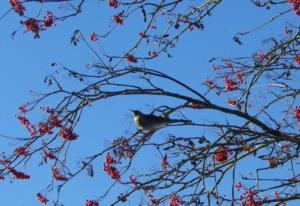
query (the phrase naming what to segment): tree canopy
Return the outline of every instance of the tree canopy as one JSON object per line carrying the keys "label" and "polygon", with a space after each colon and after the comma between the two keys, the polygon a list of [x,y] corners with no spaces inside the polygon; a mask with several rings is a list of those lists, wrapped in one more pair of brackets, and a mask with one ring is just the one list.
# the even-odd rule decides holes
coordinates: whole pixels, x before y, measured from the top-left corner
{"label": "tree canopy", "polygon": [[[296,205],[300,198],[299,187],[300,176],[299,163],[299,137],[300,105],[299,101],[300,33],[298,20],[300,13],[300,0],[257,0],[238,2],[219,0],[112,0],[95,1],[75,0],[9,0],[0,18],[3,27],[7,24],[14,24],[16,29],[11,30],[12,41],[23,39],[34,44],[50,39],[52,45],[56,43],[53,37],[68,41],[76,54],[65,53],[73,58],[66,63],[53,53],[49,54],[45,45],[45,53],[37,56],[50,55],[55,59],[47,70],[42,88],[33,88],[32,98],[20,105],[16,118],[27,131],[22,137],[0,136],[15,145],[1,154],[0,163],[0,180],[15,182],[29,181],[38,174],[48,181],[35,192],[37,201],[51,205],[62,205],[74,197],[65,194],[65,190],[79,190],[90,195],[72,205],[96,206],[101,205],[166,205],[170,206],[189,205],[238,205],[249,206],[272,205]],[[151,131],[137,130],[132,119],[129,109],[138,109],[147,114],[151,114],[165,118],[186,120]],[[73,63],[84,57],[78,53],[85,53],[93,59],[81,66]],[[31,62],[25,62],[23,70],[30,66]],[[211,58],[204,64],[203,56]],[[123,124],[130,125],[127,129],[121,129]],[[218,43],[222,41],[231,42],[226,44]]]}

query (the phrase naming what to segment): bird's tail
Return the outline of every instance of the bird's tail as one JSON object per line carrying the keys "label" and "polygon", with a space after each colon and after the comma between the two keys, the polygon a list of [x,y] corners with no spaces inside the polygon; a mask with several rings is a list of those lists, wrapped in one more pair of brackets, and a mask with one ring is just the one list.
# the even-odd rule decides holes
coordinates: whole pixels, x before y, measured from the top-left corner
{"label": "bird's tail", "polygon": [[176,119],[170,119],[169,122],[172,123],[181,123],[190,124],[193,122],[190,120]]}

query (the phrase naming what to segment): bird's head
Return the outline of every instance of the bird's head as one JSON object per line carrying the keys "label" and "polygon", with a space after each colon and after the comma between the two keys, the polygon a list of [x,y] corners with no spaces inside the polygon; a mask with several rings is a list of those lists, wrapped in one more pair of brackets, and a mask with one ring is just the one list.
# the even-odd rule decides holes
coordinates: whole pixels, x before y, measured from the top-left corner
{"label": "bird's head", "polygon": [[140,111],[136,110],[129,110],[131,111],[133,116],[136,117],[137,116],[141,116],[142,114]]}

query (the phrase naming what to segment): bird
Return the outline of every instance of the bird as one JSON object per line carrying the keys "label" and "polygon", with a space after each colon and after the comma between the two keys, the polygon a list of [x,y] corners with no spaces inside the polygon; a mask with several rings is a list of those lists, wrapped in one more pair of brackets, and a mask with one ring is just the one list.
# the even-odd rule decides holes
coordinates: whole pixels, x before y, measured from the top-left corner
{"label": "bird", "polygon": [[168,117],[158,116],[151,114],[144,114],[138,110],[131,110],[133,118],[134,121],[138,129],[150,131],[154,131],[166,125],[173,123],[191,123],[191,121],[190,120],[176,119],[169,119]]}

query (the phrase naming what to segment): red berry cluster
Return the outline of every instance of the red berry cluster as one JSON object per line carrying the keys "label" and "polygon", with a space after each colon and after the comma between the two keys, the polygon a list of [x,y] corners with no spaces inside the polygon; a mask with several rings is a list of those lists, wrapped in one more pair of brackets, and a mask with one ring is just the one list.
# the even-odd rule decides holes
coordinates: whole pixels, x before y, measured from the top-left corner
{"label": "red berry cluster", "polygon": [[270,55],[266,54],[261,50],[260,49],[256,55],[255,60],[258,62],[262,62],[264,60],[268,61],[270,59]]}
{"label": "red berry cluster", "polygon": [[44,27],[46,28],[51,27],[54,23],[54,17],[52,12],[48,11],[47,11],[46,15],[44,17]]}
{"label": "red berry cluster", "polygon": [[[54,110],[48,107],[44,108],[40,108],[51,115],[49,117],[46,122],[40,122],[38,125],[38,133],[34,125],[30,123],[30,121],[26,118],[22,116],[16,115],[17,119],[24,125],[31,135],[32,136],[39,134],[41,136],[47,134],[53,134],[53,129],[56,128],[60,128],[58,135],[67,140],[71,141],[77,139],[78,135],[72,131],[72,129],[62,126],[62,122],[57,115],[54,114]],[[26,112],[26,107],[25,109],[25,105],[19,107],[19,111]]]}
{"label": "red berry cluster", "polygon": [[27,31],[29,31],[33,33],[34,33],[34,37],[37,38],[39,38],[39,35],[40,27],[37,20],[33,18],[30,18],[21,23],[26,27]]}
{"label": "red berry cluster", "polygon": [[14,153],[17,155],[25,156],[29,153],[27,149],[27,147],[22,146],[18,146],[20,147],[15,148]]}
{"label": "red berry cluster", "polygon": [[16,12],[20,15],[23,16],[24,14],[25,8],[22,3],[18,0],[9,0],[9,2],[12,7],[15,11]]}
{"label": "red berry cluster", "polygon": [[7,168],[10,173],[15,177],[13,178],[20,179],[29,179],[30,177],[30,176],[22,172],[18,171],[15,169],[11,167],[9,167]]}
{"label": "red berry cluster", "polygon": [[279,163],[279,159],[276,157],[270,157],[268,158],[267,159],[267,160],[269,164],[270,167],[276,167]]}
{"label": "red berry cluster", "polygon": [[40,193],[37,193],[36,196],[39,201],[44,204],[48,204],[47,203],[49,200],[44,196]]}
{"label": "red berry cluster", "polygon": [[134,56],[130,54],[126,54],[125,56],[128,61],[133,63],[137,63],[137,58]]}
{"label": "red berry cluster", "polygon": [[230,79],[226,76],[224,78],[225,90],[228,91],[232,91],[237,89],[237,87],[238,83]]}
{"label": "red berry cluster", "polygon": [[234,106],[238,105],[237,104],[237,101],[233,99],[229,98],[228,97],[227,102],[228,104]]}
{"label": "red berry cluster", "polygon": [[234,186],[237,191],[241,191],[240,190],[242,186],[241,182],[239,182],[234,185]]}
{"label": "red berry cluster", "polygon": [[154,57],[157,56],[157,52],[155,51],[149,51],[148,54],[150,57]]}
{"label": "red berry cluster", "polygon": [[31,122],[26,118],[22,116],[18,116],[17,114],[16,118],[21,122],[19,123],[23,124],[30,134],[32,136],[34,136],[36,134],[36,130],[33,124],[31,124]]}
{"label": "red berry cluster", "polygon": [[[31,32],[34,33],[34,38],[39,38],[39,32],[42,30],[44,30],[54,25],[54,16],[52,12],[48,11],[47,12],[45,16],[44,15],[44,20],[38,20],[34,18],[30,18],[24,21],[21,21],[21,23],[25,26],[26,30]],[[41,22],[43,23],[38,23]]]}
{"label": "red berry cluster", "polygon": [[224,85],[224,91],[222,87],[218,87],[218,85],[212,80],[206,79],[204,83],[210,88],[208,89],[215,89],[219,90],[215,93],[219,96],[222,91],[229,92],[234,91],[238,89],[240,85],[244,83],[244,79],[245,73],[242,68],[238,67],[236,68],[235,64],[231,60],[225,59],[221,65],[212,64],[212,69],[213,71],[218,73],[218,79],[223,77]]}
{"label": "red berry cluster", "polygon": [[296,14],[296,15],[300,15],[300,1],[298,0],[288,0],[289,3],[292,4],[292,8]]}
{"label": "red berry cluster", "polygon": [[166,169],[168,165],[168,156],[166,155],[165,154],[161,162],[161,164],[162,168]]}
{"label": "red berry cluster", "polygon": [[27,111],[26,107],[30,104],[27,102],[26,103],[20,106],[18,107],[20,108],[18,108],[21,113],[26,113]]}
{"label": "red berry cluster", "polygon": [[228,158],[228,152],[227,148],[223,146],[219,146],[215,153],[213,157],[214,157],[214,160],[221,162],[223,162],[227,160]]}
{"label": "red berry cluster", "polygon": [[60,172],[56,166],[52,166],[51,170],[53,179],[59,181],[66,181],[67,179],[67,177],[63,176]]}
{"label": "red berry cluster", "polygon": [[61,127],[61,121],[59,120],[57,115],[51,114],[47,121],[48,122],[40,122],[39,125],[39,131],[40,135],[48,134],[52,134],[53,133],[52,130],[53,129],[56,127]]}
{"label": "red berry cluster", "polygon": [[97,41],[99,39],[98,35],[94,32],[92,32],[89,37],[90,40],[93,41]]}
{"label": "red berry cluster", "polygon": [[117,24],[123,25],[122,13],[119,13],[113,16],[113,21]]}
{"label": "red berry cluster", "polygon": [[138,186],[137,179],[138,178],[134,175],[130,175],[129,177],[130,183],[134,185],[136,188]]}
{"label": "red berry cluster", "polygon": [[116,0],[108,0],[108,5],[113,8],[117,8],[119,6],[119,2]]}
{"label": "red berry cluster", "polygon": [[300,65],[300,54],[299,54],[294,57],[294,61],[299,65]]}
{"label": "red berry cluster", "polygon": [[181,198],[176,195],[172,195],[170,199],[170,201],[169,206],[180,206],[178,205],[182,204],[182,202]]}
{"label": "red berry cluster", "polygon": [[244,206],[260,206],[262,205],[262,201],[252,189],[250,188],[251,189],[247,189],[240,198],[241,200],[241,204]]}
{"label": "red berry cluster", "polygon": [[43,150],[43,156],[48,159],[52,159],[50,160],[55,159],[56,159],[56,157],[54,153],[50,151]]}
{"label": "red berry cluster", "polygon": [[85,205],[86,206],[99,206],[99,205],[98,201],[94,200],[86,200]]}
{"label": "red berry cluster", "polygon": [[211,88],[217,88],[217,86],[212,80],[206,79],[204,82],[205,84]]}
{"label": "red berry cluster", "polygon": [[148,200],[151,206],[152,205],[158,205],[159,203],[158,199],[156,199],[148,188],[145,188],[144,190],[148,198]]}
{"label": "red berry cluster", "polygon": [[294,114],[297,120],[300,120],[300,106],[295,106],[294,109]]}
{"label": "red berry cluster", "polygon": [[112,144],[116,147],[113,149],[113,153],[116,157],[121,158],[131,158],[133,156],[134,152],[132,149],[131,145],[129,143],[130,141],[131,140],[123,136],[121,136],[121,137],[115,140],[113,140]]}
{"label": "red berry cluster", "polygon": [[195,109],[200,109],[201,107],[201,105],[197,102],[191,101],[193,102],[190,102],[191,107],[193,107]]}
{"label": "red berry cluster", "polygon": [[115,159],[111,156],[109,152],[106,155],[104,165],[104,170],[111,178],[115,180],[119,180],[120,179],[120,175],[118,170],[115,166],[116,162],[117,163]]}
{"label": "red berry cluster", "polygon": [[58,135],[67,140],[71,140],[70,141],[77,139],[78,135],[74,133],[71,129],[63,127],[62,127],[58,133]]}

